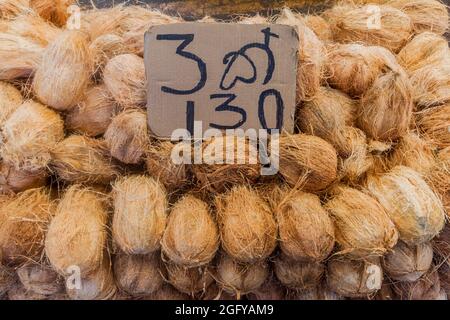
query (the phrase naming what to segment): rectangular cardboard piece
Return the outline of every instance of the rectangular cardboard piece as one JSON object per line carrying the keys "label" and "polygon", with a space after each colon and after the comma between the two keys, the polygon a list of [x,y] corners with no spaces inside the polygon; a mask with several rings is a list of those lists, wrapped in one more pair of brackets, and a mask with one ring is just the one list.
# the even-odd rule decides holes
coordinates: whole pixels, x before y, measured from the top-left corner
{"label": "rectangular cardboard piece", "polygon": [[212,128],[221,129],[268,129],[277,128],[285,132],[293,132],[294,124],[298,38],[294,28],[284,25],[253,25],[217,23],[182,23],[153,26],[145,33],[145,60],[147,79],[149,130],[155,135],[162,138],[170,138],[175,129],[186,129],[192,133],[193,129],[193,121],[202,121],[202,131]]}

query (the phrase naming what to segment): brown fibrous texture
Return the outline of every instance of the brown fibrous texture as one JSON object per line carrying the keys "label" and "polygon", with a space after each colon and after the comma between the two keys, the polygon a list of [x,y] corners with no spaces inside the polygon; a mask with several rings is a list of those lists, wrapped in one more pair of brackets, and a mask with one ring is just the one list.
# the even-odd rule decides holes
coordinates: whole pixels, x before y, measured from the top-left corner
{"label": "brown fibrous texture", "polygon": [[412,282],[405,281],[401,282],[394,283],[393,286],[394,290],[399,297],[400,300],[435,300],[439,299],[441,291],[439,275],[437,271],[432,267],[429,272],[424,275],[416,281]]}
{"label": "brown fibrous texture", "polygon": [[9,19],[14,17],[22,13],[26,12],[29,8],[29,0],[1,0],[0,3],[0,18],[3,19]]}
{"label": "brown fibrous texture", "polygon": [[63,278],[58,275],[51,267],[44,264],[40,264],[31,262],[17,269],[17,274],[20,281],[24,287],[27,291],[31,291],[37,294],[48,295],[53,295],[64,291],[64,282]]}
{"label": "brown fibrous texture", "polygon": [[90,44],[90,49],[92,53],[93,60],[94,72],[93,76],[97,79],[97,78],[101,78],[103,71],[108,61],[115,56],[126,53],[127,49],[123,42],[125,42],[121,36],[114,34],[106,34],[98,37],[93,40]]}
{"label": "brown fibrous texture", "polygon": [[204,292],[209,285],[211,285],[214,280],[210,269],[208,266],[198,267],[189,268],[170,263],[166,263],[166,268],[168,276],[168,282],[172,285],[178,290],[183,293],[193,296],[197,293]]}
{"label": "brown fibrous texture", "polygon": [[30,7],[36,12],[43,18],[47,20],[60,27],[64,26],[69,18],[69,14],[68,9],[71,5],[75,3],[75,0],[29,0]]}
{"label": "brown fibrous texture", "polygon": [[317,286],[320,282],[324,273],[325,267],[322,263],[315,263],[295,261],[290,259],[287,256],[281,255],[274,260],[274,272],[279,281],[285,286],[292,289],[303,290]]}
{"label": "brown fibrous texture", "polygon": [[23,98],[19,90],[12,85],[4,82],[0,82],[0,127],[2,127],[11,114],[22,104]]}
{"label": "brown fibrous texture", "polygon": [[48,172],[44,169],[31,170],[21,169],[17,169],[12,165],[5,163],[0,163],[0,194],[5,194],[16,193],[24,191],[29,189],[41,187],[45,185],[47,181]]}
{"label": "brown fibrous texture", "polygon": [[415,71],[411,74],[411,84],[414,89],[413,92],[413,98],[418,108],[427,108],[440,105],[450,100],[450,59],[443,63],[432,65],[434,64],[427,65]]}
{"label": "brown fibrous texture", "polygon": [[304,21],[306,25],[307,26],[313,31],[320,40],[325,42],[333,40],[332,39],[332,34],[329,23],[322,17],[318,15],[305,15],[307,16],[303,16]]}
{"label": "brown fibrous texture", "polygon": [[246,294],[246,298],[250,300],[285,300],[286,290],[274,276],[271,276],[260,287],[250,293]]}
{"label": "brown fibrous texture", "polygon": [[445,103],[447,104],[426,109],[417,113],[416,114],[416,122],[418,126],[419,130],[423,135],[426,140],[439,148],[443,149],[450,146],[450,102]]}

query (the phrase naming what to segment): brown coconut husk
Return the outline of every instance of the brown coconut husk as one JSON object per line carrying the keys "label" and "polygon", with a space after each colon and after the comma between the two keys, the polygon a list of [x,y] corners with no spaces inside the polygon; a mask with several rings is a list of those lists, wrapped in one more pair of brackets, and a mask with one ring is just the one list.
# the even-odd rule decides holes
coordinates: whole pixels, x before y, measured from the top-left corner
{"label": "brown coconut husk", "polygon": [[219,245],[219,234],[217,225],[212,216],[207,203],[191,195],[186,195],[176,203],[172,208],[164,235],[161,242],[162,252],[171,262],[188,267],[197,267],[209,263],[214,257]]}
{"label": "brown coconut husk", "polygon": [[427,108],[439,105],[445,103],[450,100],[450,64],[448,60],[444,63],[424,66],[411,74],[411,82],[413,89],[413,98],[419,108]]}
{"label": "brown coconut husk", "polygon": [[221,136],[219,137],[214,137],[203,142],[201,146],[202,156],[202,164],[196,164],[192,166],[192,171],[200,184],[200,188],[205,191],[222,192],[234,185],[250,183],[254,182],[260,177],[260,168],[257,147],[255,143],[244,137],[232,136],[233,137]]}
{"label": "brown coconut husk", "polygon": [[74,0],[29,0],[30,7],[43,18],[47,20],[60,27],[64,26],[68,20],[69,16],[68,8],[77,1]]}
{"label": "brown coconut husk", "polygon": [[208,287],[212,284],[214,280],[212,276],[211,270],[206,266],[189,268],[171,263],[166,263],[166,267],[168,279],[168,282],[181,292],[189,295],[193,297],[196,294],[200,292],[205,292]]}
{"label": "brown coconut husk", "polygon": [[447,31],[449,23],[449,15],[446,5],[440,1],[436,0],[392,0],[386,4],[390,6],[401,10],[410,17],[413,27],[414,32],[419,33],[429,31],[439,34],[443,34]]}
{"label": "brown coconut husk", "polygon": [[438,153],[436,165],[431,172],[426,178],[426,180],[433,189],[440,197],[448,216],[450,213],[450,147],[446,147],[448,148],[443,149]]}
{"label": "brown coconut husk", "polygon": [[270,276],[269,279],[264,282],[265,283],[255,290],[245,295],[248,300],[285,300],[286,290],[274,276]]}
{"label": "brown coconut husk", "polygon": [[276,23],[289,25],[295,28],[299,39],[298,61],[297,70],[297,102],[301,101],[308,100],[316,94],[319,89],[323,71],[323,67],[326,56],[326,50],[324,44],[308,26],[302,18],[285,7],[282,11],[280,16],[276,19]]}
{"label": "brown coconut husk", "polygon": [[149,146],[150,140],[147,130],[147,115],[144,111],[138,110],[126,110],[113,118],[104,135],[105,140],[112,156],[113,157],[122,162],[128,164],[137,164],[142,161]]}
{"label": "brown coconut husk", "polygon": [[31,291],[37,294],[46,295],[52,295],[64,292],[64,280],[50,267],[44,264],[39,264],[31,262],[21,267],[17,270],[17,274],[20,281],[23,286],[27,291]]}
{"label": "brown coconut husk", "polygon": [[111,122],[113,117],[119,112],[119,108],[114,101],[111,95],[104,85],[100,85],[89,88],[86,93],[85,98],[75,107],[68,112],[65,119],[66,129],[91,136],[96,136],[101,135],[104,133]]}
{"label": "brown coconut husk", "polygon": [[117,166],[113,163],[104,140],[94,139],[80,135],[71,135],[59,143],[52,149],[51,154],[52,159],[50,165],[52,170],[55,171],[59,178],[67,182],[80,183],[90,183],[107,184],[115,178],[119,174]]}
{"label": "brown coconut husk", "polygon": [[156,291],[154,294],[144,297],[143,300],[161,300],[165,301],[170,300],[179,300],[177,301],[186,300],[190,300],[190,296],[186,294],[182,293],[177,290],[172,286],[168,284],[165,284],[161,289]]}
{"label": "brown coconut husk", "polygon": [[227,193],[216,197],[217,217],[221,236],[222,248],[235,260],[246,263],[253,263],[267,258],[274,250],[276,246],[277,229],[275,220],[271,211],[267,203],[252,188],[245,186],[236,186]]}
{"label": "brown coconut husk", "polygon": [[291,290],[288,294],[288,299],[291,300],[344,300],[344,298],[332,291],[327,287],[326,283],[322,283],[317,286],[308,289],[300,290]]}
{"label": "brown coconut husk", "polygon": [[396,244],[398,239],[398,235],[397,230],[384,209],[376,200],[359,190],[342,185],[339,185],[332,189],[332,199],[327,202],[325,207],[329,212],[334,221],[335,226],[336,240],[342,253],[355,258],[363,258],[370,255],[382,255]]}
{"label": "brown coconut husk", "polygon": [[0,207],[0,250],[2,251],[3,261],[8,264],[19,265],[31,260],[39,261],[41,259],[44,247],[44,239],[47,226],[54,212],[54,206],[50,198],[49,191],[43,188],[28,190],[1,202]]}
{"label": "brown coconut husk", "polygon": [[303,18],[306,25],[307,26],[312,30],[321,41],[326,42],[331,41],[332,39],[332,34],[329,23],[321,16],[317,15],[305,15]]}
{"label": "brown coconut husk", "polygon": [[206,301],[213,300],[226,300],[231,301],[236,300],[236,296],[225,291],[215,282],[213,282],[206,290],[205,292],[202,292],[193,299],[208,300]]}
{"label": "brown coconut husk", "polygon": [[90,77],[92,70],[92,57],[89,48],[89,39],[86,34],[78,30],[66,30],[59,35],[45,50],[40,64],[36,71],[33,81],[33,88],[37,98],[42,102],[55,109],[61,111],[67,110],[73,107],[81,101],[89,83]]}
{"label": "brown coconut husk", "polygon": [[334,40],[343,43],[362,42],[369,45],[378,45],[386,48],[394,52],[398,52],[408,40],[412,32],[412,25],[410,17],[405,13],[400,10],[388,6],[382,5],[378,6],[381,26],[378,29],[375,25],[371,28],[367,24],[373,20],[372,15],[375,13],[367,6],[357,6],[349,4],[337,5],[323,14],[330,24]]}
{"label": "brown coconut husk", "polygon": [[16,281],[13,270],[10,269],[4,266],[0,263],[0,298],[4,295],[15,285]]}
{"label": "brown coconut husk", "polygon": [[302,134],[295,134],[293,135],[286,135],[280,136],[279,143],[280,150],[278,154],[280,163],[279,172],[286,182],[293,187],[301,187],[304,192],[315,192],[323,190],[331,184],[337,177],[337,157],[336,150],[326,141],[318,137]]}
{"label": "brown coconut husk", "polygon": [[433,248],[435,253],[441,260],[450,262],[450,224],[448,223],[447,223],[439,235],[434,238],[432,242],[433,242]]}
{"label": "brown coconut husk", "polygon": [[19,90],[12,85],[4,82],[0,82],[0,127],[2,127],[11,114],[22,104],[23,98]]}
{"label": "brown coconut husk", "polygon": [[226,255],[222,255],[216,270],[215,278],[219,286],[228,293],[236,296],[237,300],[240,300],[241,296],[254,291],[261,287],[268,277],[269,275],[269,267],[267,263],[263,261],[250,264],[243,264],[236,261]]}
{"label": "brown coconut husk", "polygon": [[94,70],[94,78],[101,78],[104,69],[108,61],[115,56],[122,54],[127,53],[127,49],[124,43],[124,39],[120,36],[115,34],[106,34],[96,38],[91,42],[90,47],[91,53],[92,51]]}
{"label": "brown coconut husk", "polygon": [[6,296],[8,300],[27,301],[37,301],[48,300],[48,297],[44,295],[33,292],[26,289],[19,283],[14,283],[8,291]]}
{"label": "brown coconut husk", "polygon": [[161,274],[159,253],[155,253],[144,255],[128,255],[123,253],[119,253],[114,257],[113,262],[114,276],[117,286],[126,293],[134,297],[146,296],[152,294],[162,288],[164,280]]}
{"label": "brown coconut husk", "polygon": [[406,133],[409,127],[411,121],[413,108],[413,98],[412,100],[413,91],[408,78],[403,71],[389,71],[375,80],[371,88],[362,95],[358,118],[358,124],[361,129],[365,131],[368,136],[376,140],[389,141],[394,141]]}
{"label": "brown coconut husk", "polygon": [[27,170],[17,169],[12,165],[5,163],[0,163],[0,194],[18,193],[29,189],[43,187],[46,183],[48,173],[45,169],[31,170]]}
{"label": "brown coconut husk", "polygon": [[3,144],[0,150],[1,156],[4,161],[14,165],[16,169],[21,169],[34,171],[43,169],[47,166],[50,160],[50,149],[54,147],[58,142],[64,138],[63,121],[59,114],[44,106],[36,102],[30,100],[25,102],[16,109],[4,123],[2,132],[3,140]]}
{"label": "brown coconut husk", "polygon": [[324,265],[320,263],[312,263],[295,261],[290,259],[287,256],[281,255],[274,260],[274,272],[279,281],[286,287],[297,290],[303,290],[317,286],[320,282],[325,269]]}
{"label": "brown coconut husk", "polygon": [[441,290],[444,290],[448,297],[449,295],[450,297],[450,264],[448,260],[442,264],[439,269],[439,274]]}
{"label": "brown coconut husk", "polygon": [[384,271],[392,280],[412,282],[416,281],[431,268],[433,257],[433,250],[432,246],[429,242],[417,245],[409,245],[401,241],[399,241],[392,251],[388,252],[382,259]]}
{"label": "brown coconut husk", "polygon": [[256,15],[252,16],[244,16],[240,17],[237,23],[242,24],[265,24],[269,23],[269,19],[268,18],[263,16],[258,13]]}
{"label": "brown coconut husk", "polygon": [[139,56],[132,54],[121,54],[123,55],[118,55],[109,60],[105,67],[103,74],[104,78],[104,82],[114,99],[124,108],[143,107],[146,105],[147,101],[146,80],[144,60]]}
{"label": "brown coconut husk", "polygon": [[401,240],[409,244],[420,244],[428,241],[438,234],[440,230],[444,227],[445,219],[445,213],[442,203],[438,197],[415,170],[403,166],[396,166],[386,174],[369,176],[366,182],[366,186],[371,195],[378,200],[385,209],[389,216],[396,226]]}
{"label": "brown coconut husk", "polygon": [[318,262],[324,260],[331,253],[335,242],[333,222],[321,204],[318,196],[300,191],[288,190],[282,195],[282,199],[274,209],[279,231],[279,242],[281,250],[290,258],[297,261],[310,262]]}
{"label": "brown coconut husk", "polygon": [[437,271],[431,268],[431,270],[416,281],[412,282],[406,282],[408,281],[394,283],[393,287],[400,300],[436,300],[440,298],[440,292],[441,292],[439,275]]}
{"label": "brown coconut husk", "polygon": [[372,258],[365,260],[352,260],[345,257],[336,256],[328,262],[327,275],[327,284],[330,289],[343,297],[354,298],[366,298],[374,295],[382,287],[383,274],[380,263],[379,258]]}
{"label": "brown coconut husk", "polygon": [[46,254],[51,264],[56,271],[63,275],[70,275],[70,269],[74,266],[78,267],[82,276],[86,276],[90,272],[96,270],[102,265],[105,254],[104,251],[107,239],[107,232],[106,225],[108,217],[105,195],[88,188],[83,187],[79,185],[72,185],[65,193],[59,203],[56,213],[49,226],[45,242],[45,248]]}
{"label": "brown coconut husk", "polygon": [[0,3],[0,18],[3,19],[9,19],[14,17],[22,13],[26,12],[29,8],[29,0],[1,0]]}
{"label": "brown coconut husk", "polygon": [[450,146],[450,132],[449,128],[450,120],[450,102],[443,105],[426,109],[417,113],[416,114],[416,122],[419,128],[419,130],[423,135],[426,140],[439,148],[443,149]]}
{"label": "brown coconut husk", "polygon": [[123,252],[130,254],[145,254],[153,252],[160,248],[160,241],[163,235],[166,225],[167,214],[168,208],[166,192],[160,183],[150,177],[142,175],[134,175],[121,178],[115,182],[112,193],[114,208],[114,214],[112,226],[112,231],[113,239]]}

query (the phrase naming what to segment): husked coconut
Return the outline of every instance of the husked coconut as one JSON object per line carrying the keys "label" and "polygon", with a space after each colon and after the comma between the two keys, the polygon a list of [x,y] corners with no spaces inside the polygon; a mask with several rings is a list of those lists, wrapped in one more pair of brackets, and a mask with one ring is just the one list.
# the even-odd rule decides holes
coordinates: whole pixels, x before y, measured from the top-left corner
{"label": "husked coconut", "polygon": [[306,289],[316,286],[320,281],[323,275],[325,267],[322,263],[312,262],[314,263],[295,261],[286,256],[281,255],[274,260],[274,272],[279,281],[286,287],[297,290]]}
{"label": "husked coconut", "polygon": [[317,286],[308,289],[300,290],[294,290],[288,293],[288,299],[291,300],[344,300],[344,298],[329,289],[325,283],[322,283]]}
{"label": "husked coconut", "polygon": [[25,14],[19,15],[8,23],[7,28],[8,33],[24,37],[32,41],[45,47],[55,40],[62,30],[58,28],[52,24],[48,23],[43,19],[39,16],[32,12],[28,12]]}
{"label": "husked coconut", "polygon": [[0,82],[0,127],[2,127],[11,114],[22,104],[23,100],[22,96],[19,90],[12,85],[5,82]]}
{"label": "husked coconut", "polygon": [[439,106],[428,108],[416,113],[416,121],[420,131],[423,135],[426,140],[439,148],[445,148],[450,147],[450,132],[449,128],[450,120],[450,102]]}
{"label": "husked coconut", "polygon": [[437,161],[435,166],[431,172],[426,178],[426,180],[429,184],[437,193],[441,200],[448,215],[450,215],[450,147],[440,150],[437,156]]}
{"label": "husked coconut", "polygon": [[303,16],[303,18],[305,23],[316,35],[321,41],[326,42],[331,41],[332,39],[332,34],[329,23],[321,16],[319,15],[314,15],[310,14]]}
{"label": "husked coconut", "polygon": [[250,300],[284,300],[286,294],[286,290],[279,282],[274,276],[271,276],[265,283],[255,290],[247,294],[246,293],[246,298]]}
{"label": "husked coconut", "polygon": [[211,271],[208,266],[198,267],[189,268],[170,263],[166,263],[166,267],[168,278],[169,283],[173,285],[176,289],[183,293],[187,294],[191,296],[199,292],[204,292],[209,285],[214,281]]}
{"label": "husked coconut", "polygon": [[31,291],[37,294],[46,295],[52,295],[60,293],[64,291],[64,281],[51,267],[44,264],[40,264],[31,262],[17,269],[17,274],[20,281],[23,286],[27,291]]}
{"label": "husked coconut", "polygon": [[16,280],[14,276],[14,272],[1,264],[1,258],[0,260],[0,297],[1,297],[7,293],[15,284]]}
{"label": "husked coconut", "polygon": [[43,187],[46,183],[48,172],[44,169],[46,168],[34,170],[17,169],[12,165],[5,163],[0,163],[0,194],[18,193],[29,189]]}
{"label": "husked coconut", "polygon": [[190,296],[186,294],[182,293],[174,288],[174,287],[168,284],[165,284],[161,289],[150,295],[143,298],[143,300],[165,300],[163,301],[172,300],[190,300]]}
{"label": "husked coconut", "polygon": [[236,296],[225,291],[215,282],[214,282],[210,285],[209,285],[205,292],[201,292],[195,297],[193,298],[197,299],[197,298],[201,300],[230,300],[228,301],[236,300]]}
{"label": "husked coconut", "polygon": [[441,291],[439,275],[437,270],[432,270],[435,268],[431,268],[428,273],[427,273],[417,280],[418,281],[410,282],[406,281],[394,283],[393,287],[400,300],[436,300],[440,298]]}
{"label": "husked coconut", "polygon": [[411,75],[411,82],[413,89],[413,99],[419,108],[427,108],[440,105],[450,100],[450,64],[448,60],[440,64],[427,65],[415,71]]}
{"label": "husked coconut", "polygon": [[94,78],[101,78],[104,69],[108,61],[115,56],[126,53],[127,49],[124,43],[124,39],[120,36],[115,34],[106,34],[98,37],[93,40],[90,45],[90,49],[92,53],[93,58],[94,72]]}

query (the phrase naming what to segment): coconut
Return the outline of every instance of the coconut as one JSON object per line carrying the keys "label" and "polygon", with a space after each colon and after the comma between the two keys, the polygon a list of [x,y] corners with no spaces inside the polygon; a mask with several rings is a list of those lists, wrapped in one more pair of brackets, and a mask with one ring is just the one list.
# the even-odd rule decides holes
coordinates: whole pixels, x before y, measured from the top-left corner
{"label": "coconut", "polygon": [[392,0],[386,4],[390,6],[401,10],[410,17],[413,27],[414,32],[418,33],[426,31],[431,31],[438,34],[443,34],[447,31],[449,22],[449,15],[445,4],[437,0]]}
{"label": "coconut", "polygon": [[428,241],[438,234],[443,227],[445,222],[445,213],[441,201],[425,182],[417,172],[407,167],[401,166],[396,166],[392,170],[385,174],[379,176],[375,175],[369,176],[366,183],[368,191],[376,198],[385,209],[389,216],[396,226],[399,232],[399,238],[409,244],[420,244]]}
{"label": "coconut", "polygon": [[45,242],[45,248],[46,254],[51,264],[56,271],[61,274],[69,274],[74,266],[78,267],[82,276],[84,276],[100,267],[105,256],[104,249],[106,245],[107,237],[107,232],[106,225],[108,217],[108,213],[106,205],[106,200],[104,195],[91,189],[82,187],[79,185],[72,185],[65,193],[59,203],[56,213],[49,226]]}
{"label": "coconut", "polygon": [[158,254],[154,253],[145,255],[129,255],[122,253],[120,253],[115,256],[113,261],[114,277],[119,288],[132,296],[145,296],[153,293],[160,289],[164,283],[160,270],[160,260]]}
{"label": "coconut", "polygon": [[307,27],[311,29],[321,41],[327,42],[332,40],[332,34],[329,23],[321,16],[317,15],[307,15],[303,17],[305,23]]}
{"label": "coconut", "polygon": [[371,88],[364,93],[361,99],[358,121],[359,127],[366,132],[368,136],[376,140],[391,141],[395,140],[405,134],[409,127],[411,120],[413,107],[412,88],[405,73],[401,71],[389,71],[375,80]]}
{"label": "coconut", "polygon": [[271,276],[265,283],[255,290],[247,294],[246,298],[250,300],[285,300],[286,290],[279,282],[275,277]]}
{"label": "coconut", "polygon": [[284,8],[281,14],[276,21],[277,24],[283,24],[295,27],[299,40],[297,74],[297,101],[308,100],[316,94],[320,86],[324,62],[326,57],[324,44],[319,39],[316,35],[299,16],[295,16],[293,12],[286,8]]}
{"label": "coconut", "polygon": [[260,169],[257,146],[255,142],[243,137],[233,136],[229,137],[225,136],[220,136],[211,138],[203,142],[201,146],[202,156],[202,164],[197,164],[191,167],[193,172],[200,183],[202,189],[206,191],[222,192],[234,185],[250,183],[254,182],[260,177]]}
{"label": "coconut", "polygon": [[23,286],[27,291],[31,291],[37,294],[46,295],[53,295],[64,291],[64,282],[62,278],[50,267],[44,264],[39,264],[32,262],[21,267],[17,270],[17,274],[20,281]]}
{"label": "coconut", "polygon": [[343,300],[345,299],[332,291],[327,287],[325,283],[322,283],[317,286],[308,289],[300,290],[295,290],[288,293],[288,299],[291,300]]}
{"label": "coconut", "polygon": [[298,261],[315,262],[324,260],[331,252],[335,243],[333,223],[328,214],[321,205],[320,200],[318,196],[300,191],[289,190],[282,196],[282,200],[274,209],[275,215],[278,223],[279,233],[279,238],[281,250],[290,258]]}
{"label": "coconut", "polygon": [[450,120],[450,102],[443,105],[426,109],[420,112],[416,113],[416,121],[420,131],[422,132],[424,137],[434,145],[442,149],[450,146],[450,132],[449,128]]}
{"label": "coconut", "polygon": [[318,137],[302,134],[295,134],[293,135],[286,135],[280,136],[279,143],[279,153],[275,152],[275,156],[279,156],[279,172],[286,182],[292,186],[301,186],[304,191],[309,192],[314,192],[322,190],[329,186],[337,178],[337,157],[336,150],[326,141]]}
{"label": "coconut", "polygon": [[53,108],[62,111],[67,110],[74,106],[83,99],[83,96],[87,88],[92,70],[92,58],[88,43],[89,39],[84,32],[76,30],[66,30],[59,35],[45,50],[40,64],[36,71],[33,82],[34,92],[39,100]]}
{"label": "coconut", "polygon": [[71,135],[56,145],[56,146],[51,152],[52,159],[50,164],[52,168],[62,180],[77,183],[94,183],[107,184],[118,175],[118,169],[112,162],[105,141],[98,139],[94,139],[79,135]]}
{"label": "coconut", "polygon": [[76,1],[74,0],[29,0],[30,7],[36,12],[43,18],[51,22],[60,27],[64,26],[69,18],[68,8]]}
{"label": "coconut", "polygon": [[95,136],[102,135],[106,130],[113,118],[119,110],[118,106],[115,103],[111,95],[104,85],[99,85],[90,88],[87,92],[85,98],[75,107],[68,112],[65,120],[66,128],[70,130],[85,134],[89,136]]}
{"label": "coconut", "polygon": [[0,163],[0,194],[18,193],[19,192],[34,188],[38,188],[43,186],[46,184],[47,172],[45,169],[31,170],[16,169],[13,165],[10,165],[6,163]]}
{"label": "coconut", "polygon": [[411,74],[411,83],[414,89],[413,94],[413,98],[419,108],[426,108],[436,106],[445,103],[450,100],[450,61],[444,62],[446,63],[425,66],[417,70]]}
{"label": "coconut", "polygon": [[118,55],[109,60],[105,67],[103,74],[104,78],[104,82],[106,86],[111,93],[113,97],[123,108],[143,107],[147,104],[146,80],[144,60],[139,56],[132,54],[121,54],[123,55]]}
{"label": "coconut", "polygon": [[414,282],[402,282],[394,283],[393,287],[400,300],[436,300],[440,297],[440,293],[441,289],[439,276],[437,271],[432,268],[429,272],[422,276],[421,278]]}
{"label": "coconut", "polygon": [[221,234],[222,248],[235,260],[246,263],[252,263],[267,258],[274,250],[276,246],[277,228],[273,215],[267,203],[254,190],[249,187],[243,186],[236,186],[224,195],[218,195],[216,198],[217,215]]}
{"label": "coconut", "polygon": [[440,234],[433,239],[433,247],[434,251],[437,255],[439,257],[450,262],[449,257],[450,259],[450,225],[448,222],[443,229]]}
{"label": "coconut", "polygon": [[191,296],[199,292],[204,292],[209,285],[214,281],[211,272],[208,267],[200,267],[188,268],[167,262],[166,267],[168,278],[169,283],[173,285],[176,289],[183,293],[187,294]]}
{"label": "coconut", "polygon": [[100,78],[103,70],[107,63],[110,59],[117,55],[123,54],[127,52],[127,48],[124,44],[124,40],[121,36],[114,34],[106,34],[96,38],[91,42],[90,47],[91,53],[92,51],[94,70],[94,75],[96,78]]}
{"label": "coconut", "polygon": [[206,300],[227,300],[231,301],[236,300],[236,296],[225,291],[215,282],[211,283],[205,291],[206,292],[202,292],[193,299]]}
{"label": "coconut", "polygon": [[113,187],[114,214],[112,226],[112,233],[114,240],[120,248],[120,249],[129,254],[144,254],[153,252],[159,249],[161,240],[166,226],[167,206],[167,195],[162,185],[150,177],[142,175],[134,175],[132,176],[124,177],[116,181]]}
{"label": "coconut", "polygon": [[312,263],[295,261],[288,258],[287,256],[281,255],[274,260],[274,268],[275,274],[279,281],[285,286],[292,289],[298,289],[298,290],[311,288],[319,284],[325,269],[324,265],[320,263]]}
{"label": "coconut", "polygon": [[398,234],[396,228],[383,208],[375,199],[356,189],[341,185],[336,187],[332,191],[332,199],[326,203],[325,208],[330,212],[335,224],[336,240],[342,253],[358,258],[370,255],[382,255],[396,244],[398,239]]}
{"label": "coconut", "polygon": [[212,216],[208,207],[208,204],[191,195],[186,195],[173,206],[161,243],[162,251],[173,263],[183,265],[187,267],[195,267],[209,263],[214,257],[219,245],[219,238],[217,225]]}
{"label": "coconut", "polygon": [[28,10],[28,4],[29,0],[1,0],[0,3],[0,18],[3,19],[7,19],[12,18]]}
{"label": "coconut", "polygon": [[381,287],[383,278],[383,274],[378,257],[365,260],[352,260],[341,256],[337,256],[328,261],[327,276],[327,283],[330,289],[343,297],[356,298],[362,298],[374,295]]}
{"label": "coconut", "polygon": [[441,290],[443,289],[446,292],[447,296],[450,296],[450,264],[448,260],[447,261],[443,263],[439,269],[439,274]]}
{"label": "coconut", "polygon": [[405,281],[412,282],[416,281],[429,270],[433,259],[433,249],[430,243],[426,243],[415,245],[409,245],[401,241],[389,253],[384,256],[383,261],[383,270],[390,278],[399,281]]}
{"label": "coconut", "polygon": [[38,301],[47,300],[47,296],[35,293],[31,291],[26,290],[20,283],[16,283],[11,286],[7,293],[7,299],[13,301],[11,300],[24,301],[24,300],[31,301]]}
{"label": "coconut", "polygon": [[[369,6],[357,6],[343,4],[345,5],[338,5],[329,10],[324,13],[325,17],[330,24],[334,40],[341,43],[362,42],[369,45],[377,45],[382,46],[394,52],[398,52],[408,40],[412,32],[412,25],[411,20],[408,15],[400,10],[384,5],[377,6],[375,11]],[[374,18],[375,13],[379,19],[379,26]]]}
{"label": "coconut", "polygon": [[450,215],[450,147],[446,147],[448,148],[443,149],[438,153],[437,162],[434,168],[431,172],[426,178],[426,180],[433,188],[437,192],[441,199],[445,209],[447,211],[447,215]]}
{"label": "coconut", "polygon": [[19,90],[18,90],[12,85],[4,82],[0,82],[0,127],[2,127],[11,114],[22,104],[23,100],[22,96]]}
{"label": "coconut", "polygon": [[9,291],[14,285],[16,281],[13,271],[2,265],[0,259],[0,297],[1,297]]}
{"label": "coconut", "polygon": [[128,164],[137,164],[142,161],[150,142],[147,130],[147,116],[145,112],[140,110],[126,110],[113,118],[104,135],[105,140],[112,156],[122,162]]}
{"label": "coconut", "polygon": [[47,23],[47,22],[37,15],[33,13],[27,13],[19,16],[10,21],[7,26],[7,32],[11,34],[17,35],[29,39],[34,42],[45,47],[55,40],[62,31],[58,28],[52,24]]}
{"label": "coconut", "polygon": [[216,270],[216,280],[220,287],[221,287],[227,292],[236,296],[239,301],[242,295],[253,292],[263,285],[269,275],[269,267],[266,262],[262,261],[250,264],[243,264],[234,260],[230,257],[226,255],[222,255]]}
{"label": "coconut", "polygon": [[179,300],[177,301],[185,300],[189,300],[190,296],[180,292],[174,288],[170,285],[166,284],[161,289],[156,291],[154,294],[147,296],[142,299],[147,300]]}

